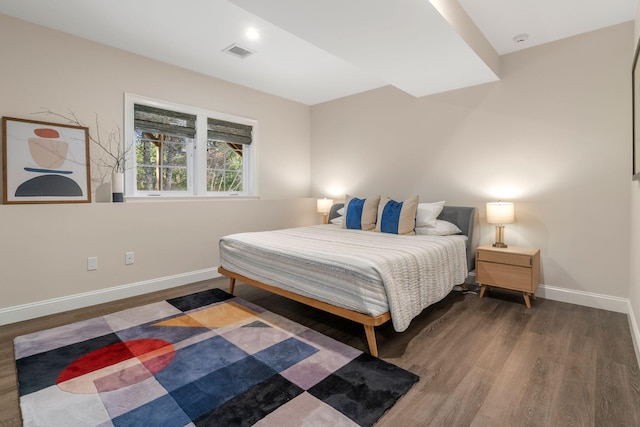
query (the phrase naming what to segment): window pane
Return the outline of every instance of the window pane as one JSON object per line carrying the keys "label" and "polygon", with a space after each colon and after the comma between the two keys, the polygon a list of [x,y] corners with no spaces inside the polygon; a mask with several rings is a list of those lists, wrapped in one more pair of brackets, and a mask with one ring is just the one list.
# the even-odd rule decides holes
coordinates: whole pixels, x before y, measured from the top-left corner
{"label": "window pane", "polygon": [[207,169],[224,169],[224,161],[225,157],[224,152],[224,147],[222,143],[214,143],[208,140],[207,159]]}
{"label": "window pane", "polygon": [[162,175],[163,179],[162,184],[163,186],[161,190],[164,191],[187,191],[187,173],[186,168],[170,168],[166,167],[162,169]]}
{"label": "window pane", "polygon": [[[142,191],[187,191],[187,168],[162,167],[146,166],[137,166],[137,190]],[[162,178],[159,182],[158,179],[159,174]]]}
{"label": "window pane", "polygon": [[161,146],[162,165],[170,166],[186,166],[186,144],[182,141],[177,143],[171,142],[165,142]]}
{"label": "window pane", "polygon": [[226,172],[226,179],[227,191],[242,191],[242,172]]}
{"label": "window pane", "polygon": [[242,156],[243,145],[218,141],[208,140],[207,151],[207,191],[232,192],[243,191]]}
{"label": "window pane", "polygon": [[207,169],[207,191],[230,192],[238,192],[243,190],[242,182],[242,172],[226,171],[214,169]]}
{"label": "window pane", "polygon": [[179,137],[138,131],[136,147],[137,179],[137,190],[142,191],[187,191],[187,160],[186,149],[190,139]]}
{"label": "window pane", "polygon": [[224,172],[216,170],[208,169],[207,172],[207,191],[224,191]]}
{"label": "window pane", "polygon": [[157,170],[155,167],[141,166],[137,166],[137,191],[152,191],[157,190]]}

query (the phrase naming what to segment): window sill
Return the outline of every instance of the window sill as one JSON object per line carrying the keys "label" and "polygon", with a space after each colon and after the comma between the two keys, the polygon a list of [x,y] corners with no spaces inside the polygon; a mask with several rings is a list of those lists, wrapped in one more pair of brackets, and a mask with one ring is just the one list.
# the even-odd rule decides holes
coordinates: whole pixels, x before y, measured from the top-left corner
{"label": "window sill", "polygon": [[161,202],[202,201],[213,201],[246,200],[256,200],[261,198],[257,195],[239,195],[235,196],[230,195],[226,196],[132,196],[134,197],[125,196],[125,202],[141,203],[152,202]]}

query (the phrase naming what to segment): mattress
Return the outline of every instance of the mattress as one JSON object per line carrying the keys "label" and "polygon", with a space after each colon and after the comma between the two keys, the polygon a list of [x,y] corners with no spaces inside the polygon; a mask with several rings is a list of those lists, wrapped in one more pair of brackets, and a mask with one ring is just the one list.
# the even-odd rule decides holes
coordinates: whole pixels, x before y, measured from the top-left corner
{"label": "mattress", "polygon": [[463,283],[467,275],[465,236],[401,236],[378,232],[344,229],[339,226],[330,224],[270,231],[243,233],[226,236],[220,240],[221,267],[260,282],[351,310],[373,316],[389,311],[395,330],[400,332],[406,329],[412,319],[428,306],[444,298],[455,285]]}

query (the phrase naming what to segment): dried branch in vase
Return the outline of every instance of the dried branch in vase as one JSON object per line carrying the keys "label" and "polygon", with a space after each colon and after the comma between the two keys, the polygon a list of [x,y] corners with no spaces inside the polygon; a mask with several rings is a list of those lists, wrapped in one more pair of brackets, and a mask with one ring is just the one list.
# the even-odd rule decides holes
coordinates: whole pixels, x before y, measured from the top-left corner
{"label": "dried branch in vase", "polygon": [[[92,159],[98,166],[110,168],[114,172],[124,172],[126,168],[125,165],[126,158],[132,148],[132,144],[127,147],[122,142],[122,136],[120,127],[115,124],[113,129],[108,133],[106,142],[102,139],[98,115],[96,113],[95,124],[95,135],[89,130],[89,139],[100,148],[106,154],[106,158],[96,159]],[[69,110],[66,115],[52,111],[46,108],[42,108],[43,111],[37,112],[32,114],[44,114],[57,117],[65,120],[70,124],[77,126],[90,128],[79,120],[73,111]]]}

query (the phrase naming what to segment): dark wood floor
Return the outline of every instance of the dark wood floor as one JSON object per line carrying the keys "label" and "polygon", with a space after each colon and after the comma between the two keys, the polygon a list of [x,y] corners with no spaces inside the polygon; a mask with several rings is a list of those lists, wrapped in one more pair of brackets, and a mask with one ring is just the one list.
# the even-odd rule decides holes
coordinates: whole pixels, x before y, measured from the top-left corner
{"label": "dark wood floor", "polygon": [[[389,323],[376,329],[381,358],[420,375],[421,380],[378,422],[380,426],[640,426],[640,375],[626,315],[537,298],[530,310],[525,307],[520,297],[492,290],[482,300],[472,294],[453,293],[418,316],[406,332],[396,333]],[[219,279],[0,327],[0,427],[21,425],[17,391],[12,339],[16,336],[214,287],[228,289],[226,280]],[[236,295],[362,350],[366,350],[366,340],[361,326],[240,283],[236,288]]]}

